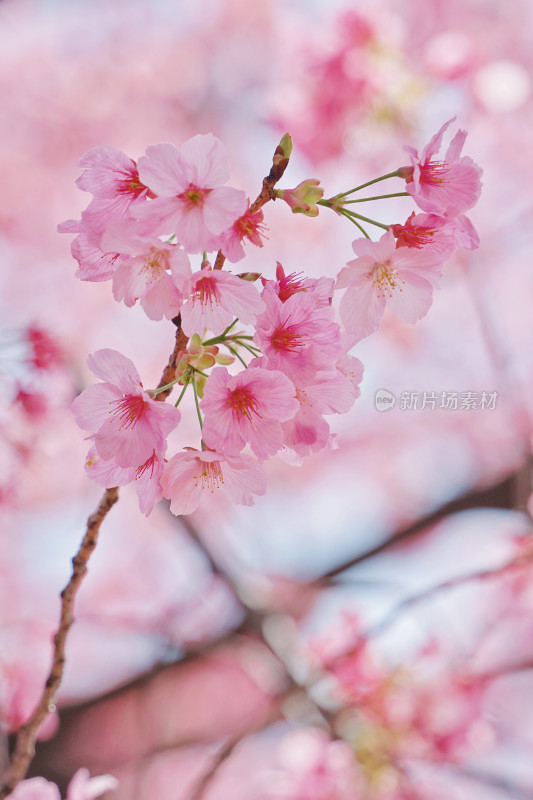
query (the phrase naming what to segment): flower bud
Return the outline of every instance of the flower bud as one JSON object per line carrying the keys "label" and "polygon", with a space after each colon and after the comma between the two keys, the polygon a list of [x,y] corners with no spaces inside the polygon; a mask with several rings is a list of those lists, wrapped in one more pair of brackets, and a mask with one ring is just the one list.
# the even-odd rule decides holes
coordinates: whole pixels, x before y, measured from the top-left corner
{"label": "flower bud", "polygon": [[308,216],[314,217],[318,215],[319,210],[316,204],[323,196],[324,190],[320,185],[319,179],[306,179],[293,189],[287,190],[275,190],[275,196],[286,201],[291,208],[293,213],[302,213]]}

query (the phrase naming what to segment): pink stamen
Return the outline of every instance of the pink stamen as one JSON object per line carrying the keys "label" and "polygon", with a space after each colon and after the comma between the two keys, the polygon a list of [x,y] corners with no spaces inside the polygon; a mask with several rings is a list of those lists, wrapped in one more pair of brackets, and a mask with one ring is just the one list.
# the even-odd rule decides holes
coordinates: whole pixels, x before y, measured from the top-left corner
{"label": "pink stamen", "polygon": [[120,429],[129,428],[133,428],[145,412],[148,407],[148,403],[143,400],[142,396],[137,395],[127,396],[122,399],[109,402],[111,406],[116,405],[116,409],[109,412],[123,420]]}

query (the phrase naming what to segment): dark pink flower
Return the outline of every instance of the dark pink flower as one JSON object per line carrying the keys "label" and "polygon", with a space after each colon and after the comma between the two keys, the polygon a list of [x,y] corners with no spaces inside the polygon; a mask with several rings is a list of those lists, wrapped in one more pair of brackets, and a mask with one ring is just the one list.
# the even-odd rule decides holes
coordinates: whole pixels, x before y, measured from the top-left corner
{"label": "dark pink flower", "polygon": [[340,330],[338,325],[333,322],[333,311],[331,307],[318,305],[314,292],[298,291],[282,302],[271,285],[267,285],[261,295],[266,304],[266,311],[257,317],[255,340],[264,355],[268,369],[281,370],[300,386],[310,382],[318,371],[331,368],[340,354]]}
{"label": "dark pink flower", "polygon": [[390,226],[396,239],[396,247],[405,247],[421,249],[428,253],[433,253],[444,261],[450,257],[459,245],[474,250],[479,244],[479,238],[471,222],[464,216],[450,218],[432,214],[423,213],[417,214],[413,212],[403,225],[397,224]]}
{"label": "dark pink flower", "polygon": [[173,456],[165,466],[161,480],[164,496],[170,500],[170,509],[174,515],[189,514],[196,510],[204,493],[214,494],[221,491],[229,496],[236,503],[246,505],[254,505],[253,495],[261,495],[266,493],[266,476],[260,463],[251,456],[240,453],[232,456],[211,451],[199,451],[189,449]]}
{"label": "dark pink flower", "polygon": [[150,224],[154,233],[174,233],[187,252],[194,253],[216,249],[222,244],[221,235],[241,216],[246,212],[247,202],[244,192],[224,186],[229,177],[229,168],[225,149],[221,142],[211,134],[199,134],[186,141],[178,150],[174,145],[167,143],[158,144],[147,148],[146,155],[139,159],[139,174],[142,180],[157,196],[155,200],[137,207],[134,215]]}
{"label": "dark pink flower", "polygon": [[141,467],[151,458],[154,450],[160,455],[164,451],[166,438],[179,422],[181,417],[180,412],[174,407],[155,400],[144,391],[137,371],[130,359],[111,349],[103,349],[88,358],[89,368],[105,382],[90,386],[73,401],[72,406],[77,424],[91,433],[98,455],[105,461],[115,461],[119,467]]}
{"label": "dark pink flower", "polygon": [[232,377],[224,367],[214,368],[205,385],[204,396],[200,406],[205,415],[202,437],[208,447],[231,455],[239,453],[248,442],[259,459],[266,459],[279,451],[283,443],[283,432],[281,423],[291,419],[297,412],[299,407],[292,382],[281,372],[252,366]]}
{"label": "dark pink flower", "polygon": [[242,259],[245,255],[243,244],[244,240],[246,239],[256,246],[262,247],[263,243],[261,237],[265,228],[263,224],[264,215],[261,209],[253,213],[248,209],[242,216],[238,218],[228,230],[223,233],[222,238],[221,249],[226,258],[233,263]]}
{"label": "dark pink flower", "polygon": [[444,124],[422,151],[420,156],[414,148],[407,146],[403,147],[411,158],[412,167],[402,169],[406,175],[406,189],[421,209],[427,212],[450,217],[458,216],[475,205],[480,195],[482,169],[469,157],[461,157],[461,151],[467,135],[466,131],[460,130],[454,135],[443,160],[433,159],[440,149],[444,133],[455,117]]}

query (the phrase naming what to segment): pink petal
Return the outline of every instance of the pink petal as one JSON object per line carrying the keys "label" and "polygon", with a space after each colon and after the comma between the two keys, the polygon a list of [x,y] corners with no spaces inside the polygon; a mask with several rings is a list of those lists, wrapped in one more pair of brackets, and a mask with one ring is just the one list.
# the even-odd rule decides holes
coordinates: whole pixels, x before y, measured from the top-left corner
{"label": "pink petal", "polygon": [[138,162],[138,169],[141,182],[147,186],[158,196],[165,198],[171,198],[183,191],[187,185],[187,181],[184,177],[178,150],[172,143],[161,143],[150,146],[146,149],[146,155],[141,157]]}
{"label": "pink petal", "polygon": [[140,377],[132,361],[117,351],[110,349],[101,349],[88,357],[87,362],[89,368],[96,376],[117,386],[126,394],[131,391],[134,387],[141,387]]}
{"label": "pink petal", "polygon": [[186,141],[179,149],[180,163],[187,182],[193,183],[203,188],[211,188],[225,184],[229,177],[229,168],[226,149],[220,140],[210,134],[198,134]]}

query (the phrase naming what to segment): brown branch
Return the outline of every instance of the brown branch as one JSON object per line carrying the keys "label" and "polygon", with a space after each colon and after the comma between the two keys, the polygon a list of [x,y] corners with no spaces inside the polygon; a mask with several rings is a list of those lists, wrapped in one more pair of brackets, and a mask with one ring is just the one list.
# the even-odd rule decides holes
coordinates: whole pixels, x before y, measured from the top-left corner
{"label": "brown branch", "polygon": [[512,474],[497,485],[471,491],[442,505],[432,512],[394,534],[374,547],[352,558],[324,573],[312,582],[318,585],[328,585],[344,572],[388,550],[398,544],[416,536],[448,516],[466,510],[477,508],[513,508],[515,486],[517,478],[516,474]]}
{"label": "brown branch", "polygon": [[100,527],[107,514],[118,499],[118,487],[106,489],[106,490],[95,512],[88,518],[86,532],[78,551],[72,560],[73,570],[70,580],[61,593],[61,610],[59,627],[54,637],[54,647],[52,667],[40,700],[31,718],[21,727],[19,731],[8,777],[0,791],[0,798],[5,798],[25,776],[35,753],[35,741],[39,727],[50,712],[54,710],[54,700],[62,679],[65,665],[65,649],[68,632],[74,621],[73,611],[75,598],[87,570],[87,563],[96,546]]}

